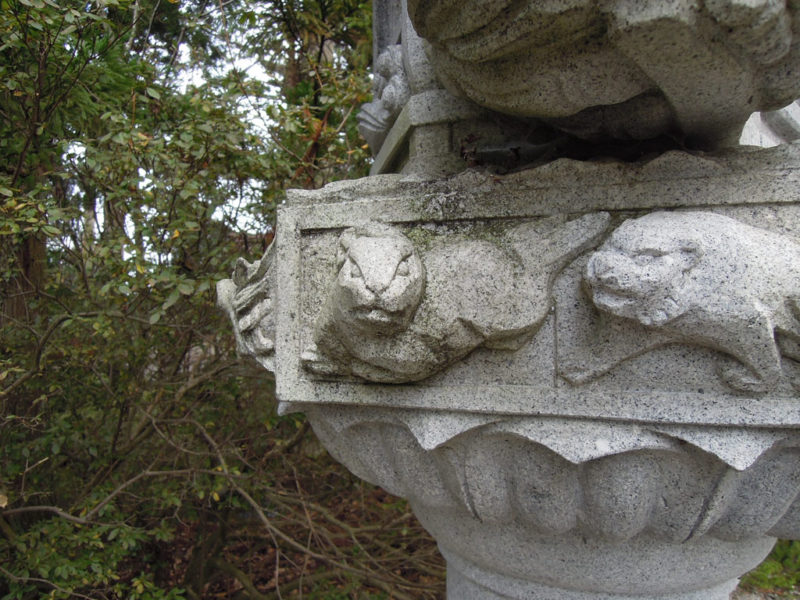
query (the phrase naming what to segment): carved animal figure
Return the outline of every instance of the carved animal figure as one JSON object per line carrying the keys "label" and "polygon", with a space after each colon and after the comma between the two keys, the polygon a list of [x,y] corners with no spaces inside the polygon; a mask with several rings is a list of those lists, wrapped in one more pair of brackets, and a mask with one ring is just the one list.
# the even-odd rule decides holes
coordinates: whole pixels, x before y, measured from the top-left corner
{"label": "carved animal figure", "polygon": [[649,348],[631,348],[607,352],[602,348],[597,351],[606,357],[606,370],[618,362],[659,345],[678,342],[699,345],[720,351],[734,358],[722,370],[723,379],[736,390],[752,392],[764,392],[774,388],[783,376],[783,359],[800,362],[800,245],[785,236],[747,225],[728,217],[708,212],[658,212],[624,222],[590,258],[585,275],[595,306],[608,313],[636,321],[662,335],[653,337]]}
{"label": "carved animal figure", "polygon": [[453,94],[465,96],[480,105],[507,114],[545,119],[556,127],[583,138],[599,141],[610,139],[651,139],[663,134],[685,136],[688,141],[710,147],[737,142],[741,128],[753,110],[772,110],[788,104],[800,94],[799,78],[792,76],[800,57],[795,49],[800,13],[796,3],[783,0],[643,0],[628,1],[589,0],[407,0],[408,13],[416,31],[430,43],[429,52],[438,77]]}
{"label": "carved animal figure", "polygon": [[501,244],[476,239],[442,240],[422,255],[399,229],[375,223],[346,230],[340,239],[335,272],[314,331],[314,343],[302,354],[305,368],[320,375],[353,375],[377,382],[403,382],[424,379],[482,345],[493,348],[517,349],[540,327],[551,307],[551,284],[556,272],[603,233],[609,216],[604,213],[586,216],[570,222],[547,220],[522,224],[507,232]]}
{"label": "carved animal figure", "polygon": [[375,60],[373,78],[373,101],[363,105],[357,117],[359,131],[368,142],[375,155],[379,151],[392,125],[411,95],[410,87],[403,62],[403,52],[400,44],[389,46],[382,51]]}
{"label": "carved animal figure", "polygon": [[340,238],[336,264],[338,273],[328,305],[332,318],[354,332],[389,335],[405,329],[410,323],[421,300],[425,284],[425,270],[419,255],[410,240],[391,227],[376,222],[365,227],[346,230]]}

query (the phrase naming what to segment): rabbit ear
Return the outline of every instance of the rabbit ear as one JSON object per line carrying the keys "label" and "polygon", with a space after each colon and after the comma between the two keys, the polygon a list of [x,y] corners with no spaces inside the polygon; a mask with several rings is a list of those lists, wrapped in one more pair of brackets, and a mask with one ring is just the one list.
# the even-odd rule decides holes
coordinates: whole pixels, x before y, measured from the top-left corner
{"label": "rabbit ear", "polygon": [[678,255],[682,263],[682,271],[686,272],[690,270],[699,263],[704,253],[700,245],[695,240],[680,240]]}
{"label": "rabbit ear", "polygon": [[244,287],[248,282],[248,272],[251,264],[241,257],[237,259],[234,268],[232,279],[238,288]]}
{"label": "rabbit ear", "polygon": [[355,228],[349,228],[343,232],[339,239],[339,243],[337,251],[336,264],[337,271],[340,269],[346,260],[349,252],[350,247],[355,237]]}

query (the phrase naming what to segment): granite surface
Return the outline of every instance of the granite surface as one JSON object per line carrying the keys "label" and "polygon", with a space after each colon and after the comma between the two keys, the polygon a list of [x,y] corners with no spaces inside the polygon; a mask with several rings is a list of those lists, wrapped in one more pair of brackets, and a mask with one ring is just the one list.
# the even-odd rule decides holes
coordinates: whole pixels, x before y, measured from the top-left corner
{"label": "granite surface", "polygon": [[586,139],[650,139],[664,133],[684,136],[689,143],[711,146],[735,142],[744,123],[753,111],[779,108],[800,96],[800,86],[794,72],[800,57],[794,38],[800,13],[794,4],[767,0],[697,0],[621,2],[484,1],[408,0],[408,12],[417,32],[431,44],[431,55],[438,77],[451,90],[495,111],[545,119],[556,126]]}
{"label": "granite surface", "polygon": [[[241,265],[234,283],[220,283],[220,300],[228,298],[241,340],[248,340],[256,356],[274,352],[278,394],[285,403],[322,402],[472,411],[477,413],[610,418],[656,423],[784,427],[800,422],[797,383],[796,251],[800,222],[796,146],[695,156],[674,152],[643,163],[583,163],[567,160],[503,177],[472,170],[445,180],[430,181],[389,175],[333,184],[319,191],[293,191],[280,211],[276,256],[252,265]],[[327,357],[328,369],[313,361],[313,347],[326,338],[326,303],[337,280],[337,248],[344,230],[385,222],[434,273],[474,274],[474,286],[443,287],[435,281],[458,282],[458,277],[433,278],[406,335],[375,338],[379,353],[390,357],[371,375],[355,363],[371,365],[366,334],[353,336],[342,359]],[[734,252],[714,241],[717,255],[703,249],[703,269],[683,270],[680,259],[695,260],[686,249],[646,260],[669,262],[698,289],[693,299],[706,311],[707,324],[699,323],[699,311],[662,323],[641,321],[593,302],[587,272],[625,232],[656,219],[681,219],[711,229],[725,222],[738,249]],[[556,253],[551,270],[527,271],[520,250],[544,257],[536,239],[551,240],[566,226],[576,245]],[[752,268],[752,285],[728,311],[724,299],[733,297],[734,273],[743,273]],[[359,378],[386,383],[421,379],[416,386],[362,386]],[[726,322],[734,347],[715,335]],[[655,206],[669,207],[672,212],[650,213],[649,221],[637,220]],[[728,256],[729,264],[707,269],[714,256]],[[492,313],[519,317],[519,323],[499,321]],[[769,253],[756,248],[766,239],[773,240]],[[526,296],[542,298],[523,310]],[[432,327],[429,338],[419,334],[428,322]],[[596,352],[603,339],[610,352]],[[393,265],[378,262],[389,276]],[[754,326],[757,316],[772,325]],[[746,307],[757,305],[760,312],[748,313]],[[671,242],[682,241],[678,231]]]}
{"label": "granite surface", "polygon": [[359,476],[407,499],[425,527],[435,536],[448,561],[450,598],[725,600],[741,574],[761,562],[776,538],[800,536],[800,405],[797,384],[800,350],[797,256],[800,233],[800,146],[788,145],[762,150],[744,148],[709,154],[670,152],[634,163],[563,160],[503,176],[473,169],[445,179],[388,175],[332,184],[318,191],[292,191],[279,211],[278,237],[263,259],[238,263],[232,278],[218,284],[219,300],[234,324],[239,349],[274,371],[282,411],[303,410],[329,452]]}

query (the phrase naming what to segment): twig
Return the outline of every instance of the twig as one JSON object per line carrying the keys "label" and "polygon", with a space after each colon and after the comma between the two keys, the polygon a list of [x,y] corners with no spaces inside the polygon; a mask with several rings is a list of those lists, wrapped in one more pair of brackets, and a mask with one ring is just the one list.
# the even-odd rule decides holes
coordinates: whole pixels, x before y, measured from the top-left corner
{"label": "twig", "polygon": [[[231,487],[249,504],[265,527],[272,536],[279,538],[295,550],[301,553],[306,553],[313,558],[369,581],[380,587],[389,591],[397,598],[413,600],[411,597],[401,594],[395,589],[390,588],[385,584],[389,583],[372,572],[353,567],[323,554],[311,551],[272,523],[267,517],[260,505],[236,481],[230,480]],[[393,580],[392,584],[417,589],[427,589],[429,585],[404,581],[399,582]]]}
{"label": "twig", "polygon": [[300,428],[297,431],[290,440],[283,444],[278,445],[266,453],[264,455],[259,462],[259,466],[263,466],[265,463],[276,455],[285,453],[289,451],[302,441],[303,438],[310,429],[310,424],[308,421],[304,421]]}
{"label": "twig", "polygon": [[73,319],[91,318],[99,316],[101,312],[85,312],[83,313],[69,313],[60,315],[52,320],[49,326],[38,340],[31,366],[27,372],[22,375],[7,387],[0,391],[0,399],[6,397],[15,389],[34,376],[41,372],[41,364],[45,348],[50,338],[61,325],[67,321]]}
{"label": "twig", "polygon": [[244,588],[248,596],[252,600],[273,600],[276,596],[273,594],[264,594],[257,589],[250,578],[241,570],[232,564],[219,557],[212,557],[209,562],[212,566],[225,573],[232,576],[238,580]]}
{"label": "twig", "polygon": [[16,534],[0,514],[0,530],[3,534],[9,541],[13,543],[17,537]]}
{"label": "twig", "polygon": [[17,514],[36,512],[48,512],[56,515],[68,521],[82,525],[93,525],[98,524],[86,518],[77,517],[55,506],[29,506],[3,510],[1,514],[4,516],[9,516]]}
{"label": "twig", "polygon": [[126,53],[130,54],[132,48],[136,30],[136,26],[138,22],[140,14],[140,4],[139,0],[135,0],[133,4],[133,12],[131,24],[131,33],[130,37],[126,43],[125,46]]}
{"label": "twig", "polygon": [[237,476],[227,473],[206,469],[184,469],[162,470],[154,471],[148,470],[156,463],[151,463],[147,470],[141,472],[130,479],[122,483],[91,510],[86,514],[85,519],[88,521],[124,490],[143,478],[148,477],[158,477],[179,476],[201,474],[205,474],[224,477],[229,480],[235,480]]}

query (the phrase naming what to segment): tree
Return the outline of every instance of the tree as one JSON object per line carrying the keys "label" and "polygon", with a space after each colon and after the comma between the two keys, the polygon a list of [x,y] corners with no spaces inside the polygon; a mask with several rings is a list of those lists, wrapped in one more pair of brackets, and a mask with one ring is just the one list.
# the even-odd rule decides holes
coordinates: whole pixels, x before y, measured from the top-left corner
{"label": "tree", "polygon": [[[392,590],[409,583],[371,555],[368,543],[398,544],[418,534],[404,506],[371,489],[408,533],[387,539],[317,505],[302,491],[311,482],[293,474],[285,455],[311,443],[302,417],[276,417],[271,401],[271,385],[262,372],[236,359],[229,325],[214,305],[214,282],[229,274],[236,256],[259,256],[273,234],[274,210],[285,187],[313,186],[366,173],[367,151],[355,128],[354,112],[368,94],[369,3],[352,0],[217,2],[202,0],[0,0],[0,172],[0,575],[0,597],[168,598],[201,597],[204,587],[223,576],[256,595],[255,585],[229,550],[243,519],[256,519],[262,529],[250,552],[270,552],[275,562],[297,561],[295,573],[319,579],[313,570],[333,566],[342,577]],[[332,467],[307,471],[312,478],[325,473],[325,489],[342,491],[356,485],[349,475]],[[186,550],[181,567],[165,548]],[[305,518],[311,510],[321,516],[315,525]],[[341,537],[357,551],[342,549]]]}

